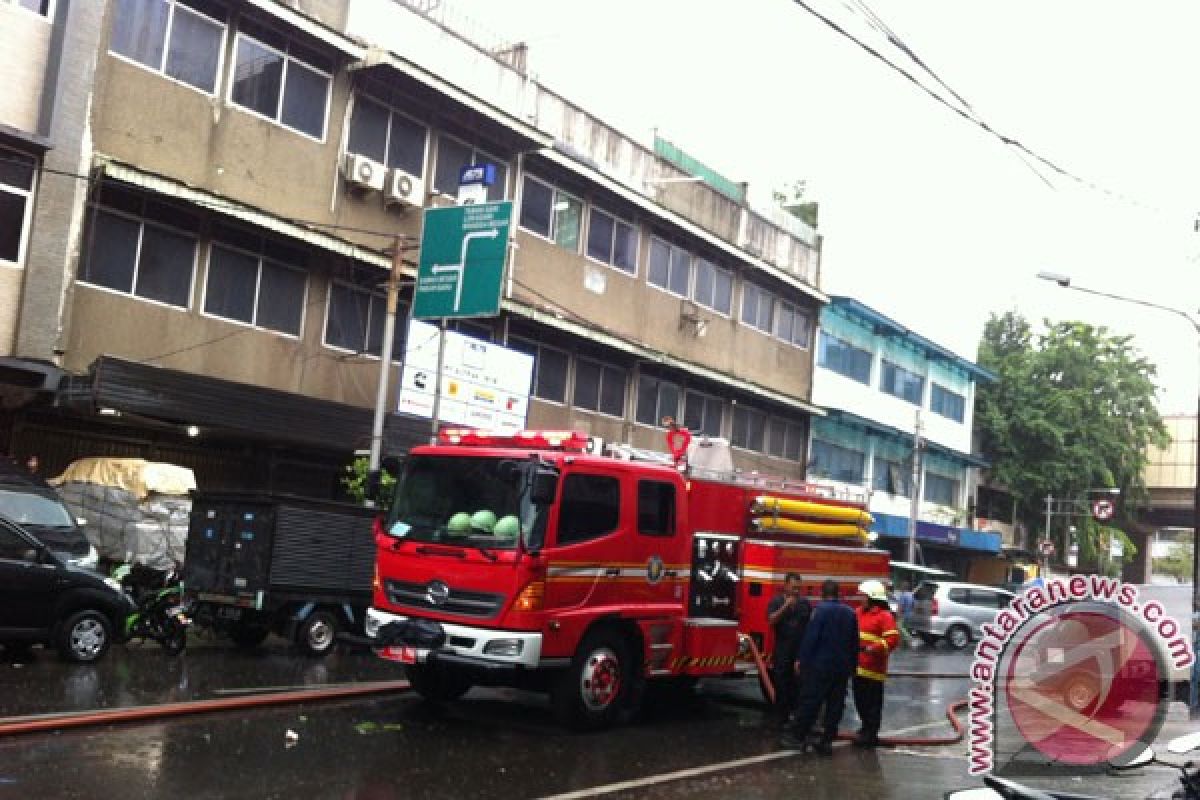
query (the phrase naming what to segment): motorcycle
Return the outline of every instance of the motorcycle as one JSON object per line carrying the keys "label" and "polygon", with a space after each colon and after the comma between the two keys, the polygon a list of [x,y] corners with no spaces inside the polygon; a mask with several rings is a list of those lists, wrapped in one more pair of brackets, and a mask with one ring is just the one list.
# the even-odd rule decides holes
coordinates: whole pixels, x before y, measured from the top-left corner
{"label": "motorcycle", "polygon": [[[1106,800],[1099,796],[1070,793],[1032,787],[992,775],[984,775],[985,787],[956,790],[945,793],[944,800]],[[1123,763],[1109,765],[1116,770],[1128,770],[1156,764],[1180,770],[1180,786],[1170,796],[1172,800],[1200,800],[1200,765],[1189,760],[1181,764],[1159,759],[1154,750],[1148,747]],[[1170,740],[1167,745],[1168,752],[1174,755],[1186,755],[1200,748],[1200,731]]]}
{"label": "motorcycle", "polygon": [[120,564],[111,575],[134,601],[137,609],[125,619],[125,633],[127,639],[151,639],[161,644],[168,654],[177,655],[185,649],[187,632],[192,623],[188,605],[184,598],[179,564],[164,572],[140,565]]}

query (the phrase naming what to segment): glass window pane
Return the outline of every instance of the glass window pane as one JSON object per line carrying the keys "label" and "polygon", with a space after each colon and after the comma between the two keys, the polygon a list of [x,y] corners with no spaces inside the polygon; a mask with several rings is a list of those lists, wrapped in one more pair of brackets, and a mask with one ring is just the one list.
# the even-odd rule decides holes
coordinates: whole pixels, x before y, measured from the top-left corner
{"label": "glass window pane", "polygon": [[704,425],[702,431],[706,436],[715,437],[720,437],[722,432],[723,412],[722,403],[718,398],[708,397],[705,400]]}
{"label": "glass window pane", "polygon": [[366,352],[376,356],[381,356],[384,329],[386,321],[386,299],[372,294],[369,302],[367,339]]}
{"label": "glass window pane", "polygon": [[537,397],[559,403],[565,402],[566,394],[568,358],[565,353],[549,348],[541,347],[538,354],[536,369],[536,388],[535,393]]}
{"label": "glass window pane", "polygon": [[615,233],[612,264],[631,273],[636,273],[637,265],[637,246],[638,240],[637,229],[633,226],[617,220]]}
{"label": "glass window pane", "polygon": [[575,473],[567,476],[563,481],[562,498],[560,506],[557,535],[557,544],[562,545],[595,538],[616,530],[620,517],[620,483],[616,478]]}
{"label": "glass window pane", "polygon": [[217,71],[223,35],[223,26],[209,19],[177,5],[173,19],[166,66],[167,75],[209,93],[215,91]]}
{"label": "glass window pane", "polygon": [[656,481],[638,481],[638,530],[641,535],[664,536],[673,536],[675,532],[675,488],[673,484]]}
{"label": "glass window pane", "polygon": [[574,389],[572,402],[575,407],[591,410],[599,410],[601,366],[589,361],[579,360],[576,364]]}
{"label": "glass window pane", "polygon": [[91,235],[91,247],[89,257],[83,265],[79,276],[81,280],[127,293],[131,291],[139,237],[140,225],[136,222],[104,212],[97,212],[94,218],[94,228]]}
{"label": "glass window pane", "polygon": [[288,61],[282,113],[282,122],[317,139],[323,139],[328,95],[329,78],[293,60]]}
{"label": "glass window pane", "polygon": [[551,218],[551,208],[553,200],[553,190],[544,184],[526,176],[521,201],[521,207],[520,226],[548,238],[550,234]]}
{"label": "glass window pane", "polygon": [[114,16],[111,44],[111,50],[157,70],[161,67],[167,23],[169,14],[169,7],[165,0],[118,0]]}
{"label": "glass window pane", "polygon": [[661,425],[663,418],[668,416],[675,420],[679,418],[680,388],[674,384],[665,381],[660,383],[658,393],[659,397],[658,416],[657,424]]}
{"label": "glass window pane", "polygon": [[204,309],[206,313],[247,323],[254,323],[254,310],[258,273],[258,259],[250,255],[228,250],[215,245],[211,249],[206,284]]}
{"label": "glass window pane", "polygon": [[0,183],[18,189],[28,190],[32,189],[36,163],[35,159],[22,153],[4,148],[0,148]]}
{"label": "glass window pane", "polygon": [[659,426],[658,407],[658,380],[650,376],[642,375],[639,377],[635,413],[635,420],[639,423],[650,426]]}
{"label": "glass window pane", "polygon": [[392,168],[397,168],[419,177],[423,175],[427,136],[427,130],[423,125],[401,115],[393,113],[391,117],[391,126],[388,146],[387,165]]}
{"label": "glass window pane", "polygon": [[730,273],[720,270],[715,271],[714,290],[714,301],[713,308],[723,314],[730,315],[732,310],[732,276]]}
{"label": "glass window pane", "polygon": [[579,239],[582,217],[582,202],[561,192],[556,192],[554,207],[554,240],[559,246],[576,253],[579,249]]}
{"label": "glass window pane", "polygon": [[767,450],[770,455],[777,457],[783,457],[785,452],[785,447],[787,427],[786,421],[778,418],[770,419],[768,434]]}
{"label": "glass window pane", "polygon": [[612,367],[604,367],[599,406],[599,411],[612,416],[623,417],[625,408],[626,374],[623,370]]}
{"label": "glass window pane", "polygon": [[437,158],[434,175],[434,188],[441,193],[453,196],[457,196],[459,185],[459,175],[462,167],[471,164],[473,155],[471,148],[447,136],[440,136],[438,140]]}
{"label": "glass window pane", "polygon": [[[19,258],[24,229],[25,209],[27,201],[27,196],[15,194],[0,190],[0,260],[16,262]],[[0,158],[4,158],[6,154],[0,153]]]}
{"label": "glass window pane", "polygon": [[680,248],[672,248],[671,261],[670,283],[668,287],[672,292],[683,296],[687,296],[690,283],[691,255]]}
{"label": "glass window pane", "polygon": [[365,156],[381,163],[386,159],[388,129],[390,113],[386,108],[360,95],[355,98],[347,148],[349,152]]}
{"label": "glass window pane", "polygon": [[358,352],[364,348],[366,342],[369,295],[347,286],[336,284],[331,289],[325,335],[326,344]]}
{"label": "glass window pane", "polygon": [[713,307],[714,269],[713,265],[705,259],[697,258],[695,262],[695,273],[694,298],[696,302],[709,308]]}
{"label": "glass window pane", "polygon": [[144,225],[134,294],[184,308],[190,306],[190,294],[196,244],[194,239],[149,225]]}
{"label": "glass window pane", "polygon": [[613,237],[614,221],[610,215],[593,208],[590,214],[587,244],[587,256],[606,263],[612,262],[613,250]]}
{"label": "glass window pane", "polygon": [[257,324],[265,328],[295,335],[300,335],[305,298],[306,274],[300,271],[264,261],[258,299]]}
{"label": "glass window pane", "polygon": [[653,237],[650,242],[647,279],[650,283],[660,287],[666,288],[669,280],[670,254],[670,249],[667,244]]}
{"label": "glass window pane", "polygon": [[805,443],[804,438],[804,430],[802,426],[795,424],[789,423],[787,433],[786,441],[785,458],[795,461],[802,460]]}
{"label": "glass window pane", "polygon": [[283,70],[283,57],[244,36],[239,36],[231,97],[233,102],[273,119],[277,117]]}

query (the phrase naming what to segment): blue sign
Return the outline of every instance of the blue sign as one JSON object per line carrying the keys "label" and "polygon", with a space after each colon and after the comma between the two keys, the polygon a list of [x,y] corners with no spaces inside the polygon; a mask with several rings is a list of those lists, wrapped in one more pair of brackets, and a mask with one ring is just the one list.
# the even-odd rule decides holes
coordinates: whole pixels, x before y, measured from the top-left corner
{"label": "blue sign", "polygon": [[957,545],[959,533],[957,528],[918,520],[916,532],[917,538],[934,543],[943,543],[949,545]]}
{"label": "blue sign", "polygon": [[496,168],[493,163],[463,166],[460,170],[459,177],[459,186],[475,185],[492,186],[496,181]]}

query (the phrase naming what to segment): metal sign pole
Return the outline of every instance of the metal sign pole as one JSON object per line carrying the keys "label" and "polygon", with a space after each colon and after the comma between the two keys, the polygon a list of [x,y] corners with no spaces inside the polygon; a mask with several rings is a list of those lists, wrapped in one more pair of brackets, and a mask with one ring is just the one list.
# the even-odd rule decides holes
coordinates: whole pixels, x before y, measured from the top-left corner
{"label": "metal sign pole", "polygon": [[446,318],[441,317],[438,324],[438,347],[437,364],[435,372],[434,393],[431,417],[431,444],[436,444],[439,426],[440,404],[442,380],[442,374],[444,366],[444,361],[446,337]]}

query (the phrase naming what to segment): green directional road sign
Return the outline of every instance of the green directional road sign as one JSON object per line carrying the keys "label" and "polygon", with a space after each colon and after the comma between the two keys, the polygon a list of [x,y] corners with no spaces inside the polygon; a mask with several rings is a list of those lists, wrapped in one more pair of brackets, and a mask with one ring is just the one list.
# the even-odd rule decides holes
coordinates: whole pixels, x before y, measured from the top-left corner
{"label": "green directional road sign", "polygon": [[500,202],[425,210],[413,314],[418,319],[495,316],[499,313],[500,293],[512,214],[512,202]]}

